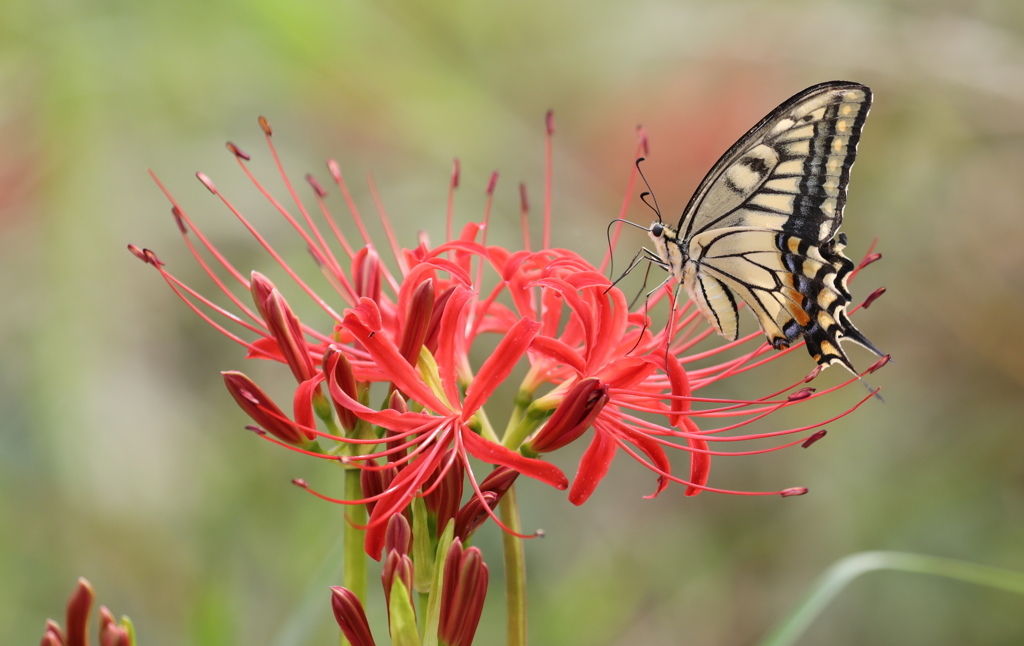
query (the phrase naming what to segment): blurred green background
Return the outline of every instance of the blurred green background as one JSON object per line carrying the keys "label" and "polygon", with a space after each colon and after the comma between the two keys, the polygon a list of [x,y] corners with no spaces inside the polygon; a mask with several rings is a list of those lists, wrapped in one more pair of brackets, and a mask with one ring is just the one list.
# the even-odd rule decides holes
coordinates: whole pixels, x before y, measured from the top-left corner
{"label": "blurred green background", "polygon": [[[129,242],[154,249],[185,279],[199,279],[147,169],[153,168],[242,268],[270,269],[226,211],[190,175],[202,169],[271,235],[282,228],[221,146],[229,138],[255,157],[254,167],[271,171],[255,117],[266,114],[294,180],[337,157],[364,212],[373,212],[363,175],[372,172],[404,244],[422,227],[440,239],[452,156],[460,157],[464,173],[456,208],[462,221],[479,218],[489,172],[500,170],[492,241],[518,245],[518,182],[525,181],[538,208],[543,186],[543,115],[556,110],[555,241],[599,262],[605,247],[604,227],[619,211],[634,153],[637,123],[652,137],[648,176],[666,213],[678,213],[705,170],[737,137],[775,105],[805,86],[831,78],[871,85],[877,100],[865,130],[846,213],[851,257],[859,259],[875,236],[885,257],[855,282],[856,299],[885,284],[888,294],[854,320],[896,362],[872,378],[886,396],[838,423],[814,450],[716,461],[711,484],[765,491],[804,484],[812,494],[792,499],[705,495],[685,500],[679,487],[644,502],[654,478],[622,456],[589,504],[575,509],[557,491],[523,486],[524,525],[545,528],[548,538],[528,543],[531,644],[754,644],[833,561],[862,549],[908,550],[1024,571],[1024,168],[1024,3],[1004,1],[802,2],[380,2],[187,1],[168,3],[5,0],[0,8],[0,629],[5,644],[36,644],[47,616],[62,619],[65,600],[79,575],[91,579],[103,604],[132,617],[146,645],[336,643],[325,585],[335,582],[341,509],[303,494],[287,482],[300,475],[327,490],[341,482],[334,470],[254,439],[221,383],[218,370],[242,369],[286,389],[290,375],[247,366],[240,351],[180,305],[154,274],[124,250]],[[854,583],[816,622],[802,644],[1024,644],[1021,597],[921,576],[875,573]],[[501,643],[503,610],[493,603],[485,613],[479,644]],[[806,373],[811,362],[801,351],[773,365],[790,376]],[[497,536],[484,532],[480,541],[499,581]],[[630,231],[618,254],[624,261],[644,237]],[[634,196],[629,215],[642,223],[651,216]],[[300,244],[293,246],[294,265],[311,271]],[[853,349],[854,363],[867,366],[869,354]]]}

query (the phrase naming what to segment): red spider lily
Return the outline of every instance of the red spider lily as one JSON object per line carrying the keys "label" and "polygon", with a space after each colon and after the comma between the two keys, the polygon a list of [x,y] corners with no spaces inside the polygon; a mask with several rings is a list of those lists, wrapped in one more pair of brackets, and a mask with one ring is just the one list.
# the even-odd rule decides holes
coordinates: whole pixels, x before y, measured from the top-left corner
{"label": "red spider lily", "polygon": [[[743,401],[712,400],[693,396],[693,391],[781,355],[774,353],[758,361],[768,349],[763,343],[745,355],[706,369],[686,371],[681,364],[725,350],[733,343],[699,357],[687,357],[686,352],[711,331],[709,327],[688,341],[679,334],[700,314],[683,309],[680,324],[652,335],[645,320],[637,314],[629,314],[622,293],[609,287],[604,277],[569,264],[556,266],[544,265],[542,275],[528,278],[521,292],[538,283],[546,287],[550,303],[543,310],[543,327],[553,328],[563,315],[558,306],[563,302],[571,311],[568,324],[560,336],[539,336],[534,345],[532,376],[559,384],[554,392],[535,403],[542,406],[559,403],[550,421],[525,448],[534,453],[552,451],[572,441],[591,426],[595,432],[582,459],[569,496],[574,505],[585,502],[608,469],[616,452],[621,448],[660,476],[654,497],[672,480],[686,485],[688,496],[706,490],[712,454],[737,454],[710,450],[708,442],[766,438],[811,430],[823,424],[743,437],[721,435],[784,407],[822,395],[835,389],[816,394],[809,388],[783,397],[798,384],[765,398]],[[691,474],[687,480],[672,475],[665,447],[688,449],[691,457]],[[692,419],[696,417],[737,417],[740,421],[719,429],[700,430]],[[655,414],[669,423],[647,422],[636,413]],[[802,443],[804,438],[754,453],[761,453]],[[695,402],[718,404],[700,411],[692,407]],[[798,490],[790,489],[771,493],[793,495]],[[741,342],[759,339],[760,334],[752,334]],[[680,340],[665,349],[672,337]]]}
{"label": "red spider lily", "polygon": [[[728,376],[747,371],[793,351],[773,352],[758,333],[698,354],[692,348],[713,332],[694,307],[680,307],[665,329],[653,330],[644,311],[631,312],[623,295],[598,269],[572,251],[550,248],[550,118],[543,249],[514,251],[486,244],[488,215],[497,175],[492,177],[482,224],[469,224],[454,238],[450,198],[446,241],[434,248],[423,238],[415,248],[401,248],[375,197],[397,273],[392,273],[382,261],[334,161],[327,166],[362,236],[362,249],[344,237],[325,204],[326,190],[308,177],[324,225],[318,226],[280,166],[265,119],[260,124],[295,206],[280,204],[249,172],[246,153],[228,144],[246,175],[295,230],[335,292],[330,298],[315,292],[204,174],[198,175],[334,325],[324,332],[300,322],[278,289],[259,273],[247,278],[214,247],[164,187],[183,238],[194,256],[232,305],[224,308],[172,276],[153,252],[130,246],[131,251],[156,269],[191,309],[248,350],[248,356],[286,363],[298,382],[290,418],[241,373],[225,373],[225,381],[239,405],[265,430],[263,438],[362,470],[364,499],[336,501],[370,507],[366,552],[380,559],[388,521],[421,495],[439,518],[462,517],[464,531],[471,532],[502,495],[478,484],[470,458],[565,489],[569,481],[559,469],[537,457],[592,433],[568,497],[580,505],[593,493],[620,448],[659,476],[655,496],[672,482],[683,483],[689,496],[709,488],[710,456],[768,452],[816,439],[823,422],[793,429],[742,435],[735,431],[780,409],[831,394],[846,384],[819,391],[794,384],[769,395],[747,400],[715,399],[694,394]],[[518,391],[514,418],[500,439],[483,408],[520,361],[530,368]],[[793,435],[798,439],[752,451],[729,452],[710,449],[714,444]],[[498,347],[476,366],[470,352],[482,335],[499,335]],[[688,478],[673,475],[667,452],[670,447],[691,454]],[[379,410],[369,403],[371,383],[388,387],[387,407]],[[462,474],[469,480],[475,501],[459,510]],[[248,307],[230,286],[233,281],[249,292],[256,308]],[[258,337],[252,342],[228,329],[216,315]],[[700,429],[697,418],[727,421],[720,428]],[[725,356],[715,365],[688,369],[689,364]],[[648,304],[673,296],[668,287],[655,293]],[[322,451],[310,439],[318,437],[333,447]],[[802,488],[757,493],[795,495]],[[527,202],[521,190],[525,240]],[[448,192],[459,184],[457,163]]]}

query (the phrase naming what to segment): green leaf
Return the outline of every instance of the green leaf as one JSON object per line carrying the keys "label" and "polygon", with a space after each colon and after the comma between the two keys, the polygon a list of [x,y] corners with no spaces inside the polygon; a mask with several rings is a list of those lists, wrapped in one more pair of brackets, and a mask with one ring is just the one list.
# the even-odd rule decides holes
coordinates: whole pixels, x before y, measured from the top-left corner
{"label": "green leaf", "polygon": [[396,576],[393,581],[390,593],[389,611],[392,646],[421,646],[421,641],[417,632],[416,619],[415,614],[410,597],[410,593],[400,578]]}
{"label": "green leaf", "polygon": [[790,646],[795,643],[824,608],[852,581],[863,574],[879,570],[889,570],[929,574],[1004,590],[1024,595],[1024,573],[986,566],[968,562],[909,553],[877,551],[871,551],[850,555],[836,562],[820,577],[811,590],[790,614],[761,642],[761,646]]}
{"label": "green leaf", "polygon": [[430,551],[432,534],[429,528],[428,513],[424,500],[420,497],[414,497],[412,504],[412,533],[413,537],[412,554],[414,577],[413,587],[420,593],[430,593],[433,575],[433,556]]}

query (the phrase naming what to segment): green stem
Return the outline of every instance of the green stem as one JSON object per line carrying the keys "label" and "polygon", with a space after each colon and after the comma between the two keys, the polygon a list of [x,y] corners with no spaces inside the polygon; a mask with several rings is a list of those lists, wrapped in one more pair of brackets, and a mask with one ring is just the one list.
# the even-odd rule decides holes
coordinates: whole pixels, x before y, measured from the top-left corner
{"label": "green stem", "polygon": [[790,614],[761,642],[761,646],[789,646],[795,643],[807,628],[828,604],[853,580],[863,574],[878,570],[892,570],[936,575],[1020,594],[1024,594],[1024,573],[1017,572],[956,560],[909,553],[873,551],[854,554],[844,558],[832,565],[818,580],[812,589]]}
{"label": "green stem", "polygon": [[[367,522],[367,511],[364,505],[348,505],[345,517],[346,522],[344,528],[343,583],[344,587],[355,593],[365,608],[367,597],[367,580],[366,555],[364,551],[364,531],[356,526],[365,526]],[[356,500],[362,498],[359,469],[350,468],[345,470],[345,499]]]}
{"label": "green stem", "polygon": [[508,646],[526,646],[526,580],[524,541],[510,532],[522,534],[518,509],[516,488],[513,484],[499,503],[500,518],[510,531],[502,532],[505,576]]}

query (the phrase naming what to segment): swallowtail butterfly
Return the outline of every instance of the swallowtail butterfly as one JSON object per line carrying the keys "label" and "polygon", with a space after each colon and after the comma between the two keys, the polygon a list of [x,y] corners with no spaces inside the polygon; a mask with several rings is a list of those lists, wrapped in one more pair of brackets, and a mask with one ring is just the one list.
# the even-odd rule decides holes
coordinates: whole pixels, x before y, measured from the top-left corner
{"label": "swallowtail butterfly", "polygon": [[846,312],[851,296],[846,283],[854,265],[842,252],[847,238],[840,232],[850,172],[873,95],[867,87],[853,82],[833,81],[811,86],[781,104],[741,137],[717,162],[696,189],[676,227],[661,221],[660,214],[648,231],[655,247],[642,255],[680,281],[703,314],[721,335],[733,341],[738,335],[737,296],[750,307],[772,347],[780,350],[803,339],[812,357],[823,368],[838,362],[857,374],[839,342],[848,338],[880,356],[884,355],[851,323]]}

